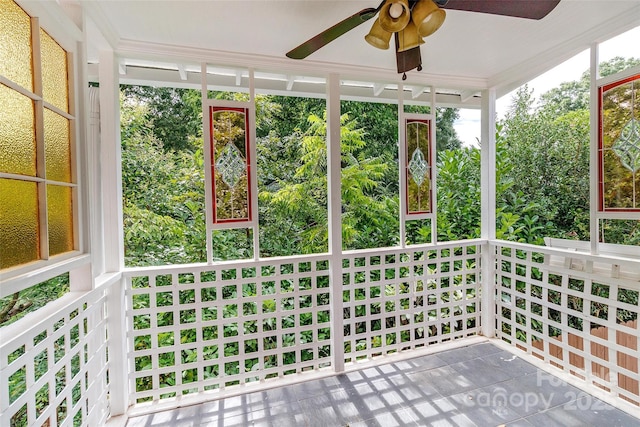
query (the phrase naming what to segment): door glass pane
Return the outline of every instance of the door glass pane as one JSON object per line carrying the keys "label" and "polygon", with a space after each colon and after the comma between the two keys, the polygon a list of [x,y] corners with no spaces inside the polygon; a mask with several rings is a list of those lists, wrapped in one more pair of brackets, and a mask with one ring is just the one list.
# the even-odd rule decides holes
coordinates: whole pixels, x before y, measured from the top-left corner
{"label": "door glass pane", "polygon": [[11,0],[0,0],[0,33],[0,74],[30,91],[33,91],[32,68],[31,30],[30,17],[18,6]]}
{"label": "door glass pane", "polygon": [[48,226],[49,248],[49,255],[55,255],[61,253],[70,251],[74,249],[73,228],[72,191],[70,187],[51,185],[47,185]]}
{"label": "door glass pane", "polygon": [[0,172],[4,172],[32,176],[36,176],[36,148],[34,124],[34,110],[33,103],[30,99],[14,90],[0,84],[0,130]]}
{"label": "door glass pane", "polygon": [[44,30],[40,30],[41,46],[41,61],[42,73],[43,99],[62,110],[68,113],[68,92],[67,53]]}
{"label": "door glass pane", "polygon": [[0,269],[37,260],[39,256],[39,232],[38,209],[38,192],[36,183],[9,179],[0,179]]}
{"label": "door glass pane", "polygon": [[69,120],[50,110],[44,108],[44,135],[45,145],[46,179],[67,182],[71,181],[69,130]]}

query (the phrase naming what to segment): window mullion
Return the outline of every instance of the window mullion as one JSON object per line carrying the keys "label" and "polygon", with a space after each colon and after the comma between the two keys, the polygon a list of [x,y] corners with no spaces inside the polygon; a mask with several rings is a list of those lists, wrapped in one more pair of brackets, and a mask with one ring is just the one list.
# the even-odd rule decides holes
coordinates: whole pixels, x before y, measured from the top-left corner
{"label": "window mullion", "polygon": [[48,223],[46,169],[44,133],[44,109],[42,76],[41,57],[40,30],[38,18],[31,17],[31,24],[32,53],[33,79],[33,90],[38,99],[34,100],[34,115],[36,146],[36,175],[44,181],[38,182],[38,205],[39,237],[39,259],[46,260],[49,258]]}

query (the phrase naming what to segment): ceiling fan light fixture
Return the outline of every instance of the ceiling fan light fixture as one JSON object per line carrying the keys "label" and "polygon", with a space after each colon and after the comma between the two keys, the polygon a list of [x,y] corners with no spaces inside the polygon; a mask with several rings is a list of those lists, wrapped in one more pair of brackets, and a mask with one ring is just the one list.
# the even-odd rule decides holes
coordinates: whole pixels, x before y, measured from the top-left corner
{"label": "ceiling fan light fixture", "polygon": [[385,30],[381,25],[379,19],[376,19],[369,33],[365,36],[365,40],[371,45],[375,47],[380,49],[385,50],[389,49],[390,44],[390,40],[392,33]]}
{"label": "ceiling fan light fixture", "polygon": [[408,0],[386,0],[385,4],[382,7],[379,14],[379,21],[385,31],[392,33],[402,31],[410,21],[411,17],[411,13]]}
{"label": "ceiling fan light fixture", "polygon": [[438,30],[443,23],[446,17],[446,12],[438,7],[438,5],[432,0],[419,0],[414,6],[411,15],[411,19],[416,26],[421,37],[425,37],[429,36]]}
{"label": "ceiling fan light fixture", "polygon": [[411,20],[407,25],[402,31],[398,33],[398,47],[397,51],[400,52],[406,51],[419,46],[425,42],[420,35],[416,26]]}

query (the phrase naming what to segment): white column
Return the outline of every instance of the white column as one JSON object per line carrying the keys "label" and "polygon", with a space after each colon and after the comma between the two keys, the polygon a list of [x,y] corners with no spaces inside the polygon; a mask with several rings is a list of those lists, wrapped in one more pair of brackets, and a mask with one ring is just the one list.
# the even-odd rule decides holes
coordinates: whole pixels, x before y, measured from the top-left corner
{"label": "white column", "polygon": [[598,210],[599,199],[598,164],[598,134],[599,130],[598,121],[599,117],[598,104],[598,90],[596,82],[599,77],[599,48],[597,42],[591,46],[590,57],[590,157],[590,235],[591,253],[598,254],[599,229]]}
{"label": "white column", "polygon": [[344,372],[344,334],[343,323],[342,282],[342,232],[341,215],[342,211],[341,190],[341,148],[340,125],[340,82],[338,74],[330,74],[328,78],[327,97],[327,157],[328,169],[327,173],[328,205],[328,215],[330,266],[331,300],[330,304],[332,337],[332,366],[336,372]]}
{"label": "white column", "polygon": [[[99,83],[100,131],[101,184],[103,215],[103,230],[102,241],[93,243],[103,245],[105,272],[120,272],[124,267],[121,159],[119,89],[118,62],[113,50],[99,51]],[[122,278],[110,287],[107,299],[107,323],[109,334],[109,359],[110,399],[111,417],[124,414],[128,406],[127,368],[125,322],[125,282]]]}
{"label": "white column", "polygon": [[104,230],[103,241],[105,268],[106,272],[117,272],[122,270],[124,266],[122,203],[121,151],[120,134],[119,82],[118,69],[118,62],[113,51],[100,51],[99,56],[100,109],[101,137],[101,146],[100,155],[102,162],[102,177],[101,175],[104,214]]}
{"label": "white column", "polygon": [[252,221],[254,224],[252,228],[253,232],[253,240],[254,260],[258,261],[260,257],[259,222],[259,215],[257,191],[257,163],[256,133],[255,131],[257,127],[256,122],[255,82],[254,69],[249,68],[249,91],[250,95],[249,122],[252,126],[249,134],[250,138],[250,159],[251,159],[249,184],[254,187],[255,193],[249,201],[252,211]]}
{"label": "white column", "polygon": [[105,272],[105,259],[103,242],[104,240],[104,212],[102,194],[102,172],[100,129],[100,113],[99,88],[91,86],[88,90],[88,105],[87,109],[88,119],[87,131],[88,171],[88,175],[90,179],[90,190],[89,199],[90,207],[91,243],[92,263],[94,276],[98,276]]}
{"label": "white column", "polygon": [[398,83],[398,143],[397,141],[399,161],[398,163],[399,169],[399,181],[400,185],[399,192],[399,225],[400,247],[405,248],[406,246],[406,215],[407,210],[406,193],[406,161],[407,155],[406,151],[405,138],[404,99],[404,89],[402,83]]}
{"label": "white column", "polygon": [[125,279],[121,278],[109,287],[107,298],[107,323],[109,339],[108,347],[109,349],[109,381],[110,392],[109,403],[111,416],[114,417],[125,414],[129,405],[128,372],[128,365],[126,341],[125,296]]}
{"label": "white column", "polygon": [[437,116],[436,93],[436,89],[434,86],[430,86],[430,113],[432,117],[432,120],[430,128],[430,138],[431,142],[430,147],[430,166],[432,170],[432,180],[431,185],[432,189],[435,188],[435,191],[431,190],[432,204],[432,216],[430,221],[431,225],[431,243],[437,244],[438,240],[437,229],[437,205],[437,175],[438,171],[437,166],[437,139],[436,130]]}
{"label": "white column", "polygon": [[[496,238],[496,140],[495,136],[496,128],[495,122],[496,118],[496,93],[494,88],[482,91],[481,130],[481,238],[489,242]],[[481,320],[482,334],[487,337],[493,337],[495,333],[495,260],[494,248],[491,243],[487,243],[482,246],[481,267],[482,293],[481,302]]]}

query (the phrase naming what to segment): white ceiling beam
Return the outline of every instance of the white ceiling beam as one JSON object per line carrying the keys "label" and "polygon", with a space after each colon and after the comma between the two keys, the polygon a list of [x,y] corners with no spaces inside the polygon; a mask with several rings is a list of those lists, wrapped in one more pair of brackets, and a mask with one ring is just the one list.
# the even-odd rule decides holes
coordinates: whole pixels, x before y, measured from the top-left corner
{"label": "white ceiling beam", "polygon": [[417,98],[425,92],[426,88],[422,86],[418,86],[416,87],[412,87],[411,89],[412,99],[416,99]]}
{"label": "white ceiling beam", "polygon": [[181,80],[185,81],[187,80],[187,76],[185,68],[185,66],[181,64],[177,64],[178,72]]}
{"label": "white ceiling beam", "polygon": [[[250,66],[257,70],[272,70],[276,69],[283,73],[294,74],[298,76],[321,77],[330,72],[338,72],[343,80],[374,81],[385,81],[389,84],[397,84],[400,80],[400,76],[396,71],[339,64],[333,64],[308,60],[302,61],[264,56],[225,52],[216,50],[198,48],[128,40],[121,40],[117,50],[120,55],[150,60],[182,62],[189,61],[211,63],[211,57],[216,58],[217,63],[230,67],[246,67]],[[430,74],[424,71],[419,73],[411,73],[408,77],[407,84],[413,84],[448,88],[481,90],[487,88],[487,79],[477,77],[442,75]]]}
{"label": "white ceiling beam", "polygon": [[295,77],[293,76],[288,76],[286,88],[287,91],[291,91],[295,82]]}
{"label": "white ceiling beam", "polygon": [[[181,80],[176,70],[166,69],[153,69],[143,66],[130,65],[127,66],[127,75],[121,77],[120,81],[125,84],[138,84],[145,85],[152,84],[157,86],[199,89],[202,84],[199,73],[194,71],[187,73],[187,80]],[[297,80],[292,90],[287,90],[288,80],[265,79],[255,78],[255,84],[256,90],[264,94],[288,96],[295,95],[316,98],[326,98],[325,85]],[[341,86],[341,99],[367,102],[398,103],[397,89],[390,85],[378,96],[373,96],[371,85],[365,86]],[[436,104],[440,107],[465,108],[474,109],[480,108],[480,97],[473,97],[465,104],[460,103],[460,94],[440,92],[436,90]],[[213,90],[232,91],[242,90],[242,86],[238,87],[236,83],[235,74],[225,75],[208,76],[209,81],[209,88]],[[425,94],[412,100],[408,89],[403,97],[406,105],[429,105],[430,98]],[[96,64],[89,64],[88,73],[90,81],[97,81],[98,72]]]}
{"label": "white ceiling beam", "polygon": [[118,64],[119,74],[123,76],[125,76],[127,72],[127,68],[126,64],[124,60],[120,60]]}
{"label": "white ceiling beam", "polygon": [[465,90],[460,93],[461,101],[463,104],[465,103],[474,97],[477,93],[476,91],[466,90]]}
{"label": "white ceiling beam", "polygon": [[238,70],[237,70],[235,74],[235,78],[236,86],[240,86],[242,82],[242,71]]}
{"label": "white ceiling beam", "polygon": [[373,88],[373,93],[375,97],[377,97],[381,95],[385,88],[385,85],[380,83],[374,83]]}

